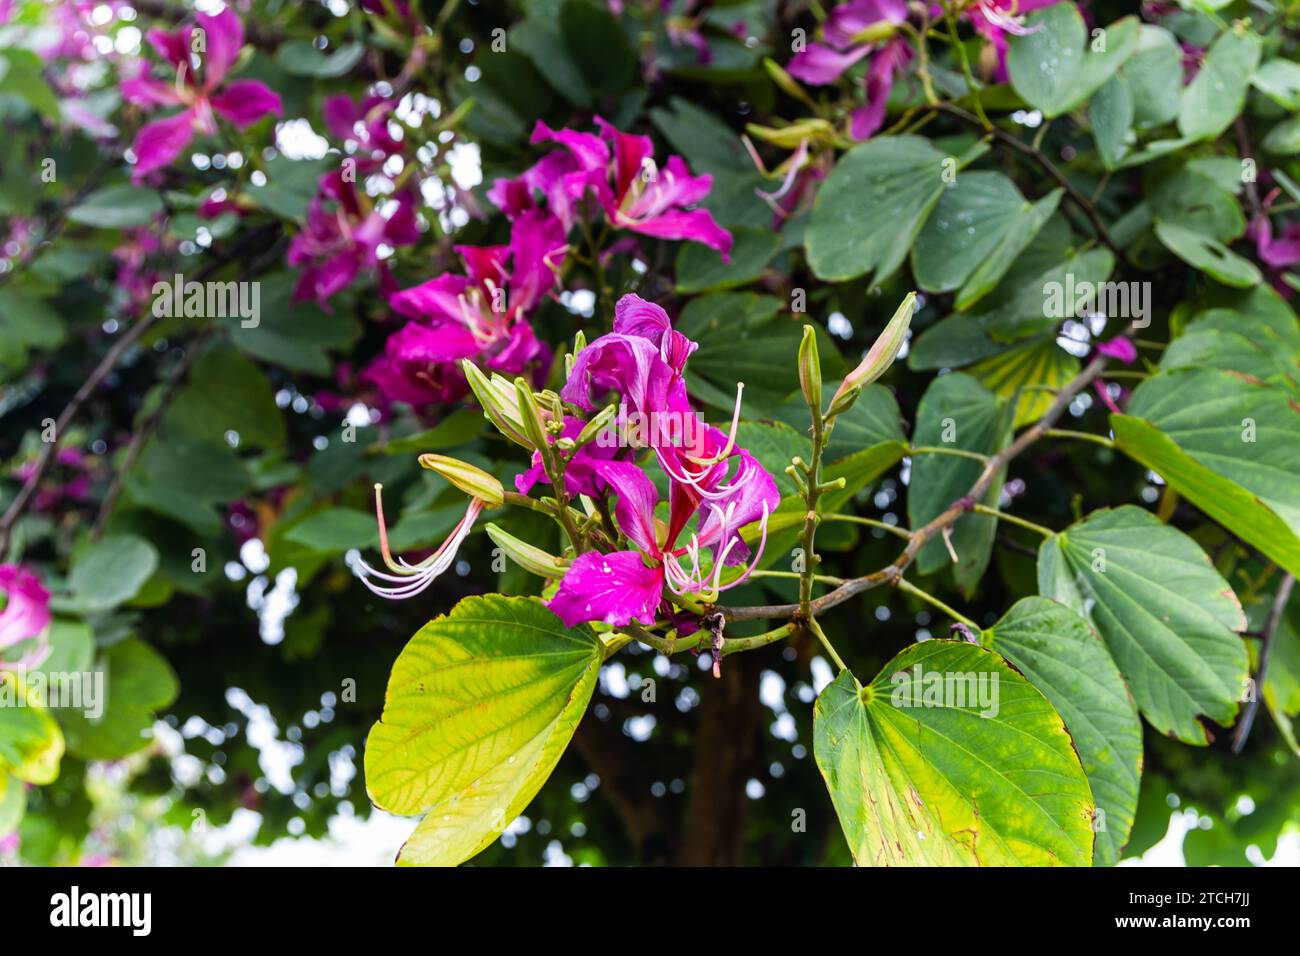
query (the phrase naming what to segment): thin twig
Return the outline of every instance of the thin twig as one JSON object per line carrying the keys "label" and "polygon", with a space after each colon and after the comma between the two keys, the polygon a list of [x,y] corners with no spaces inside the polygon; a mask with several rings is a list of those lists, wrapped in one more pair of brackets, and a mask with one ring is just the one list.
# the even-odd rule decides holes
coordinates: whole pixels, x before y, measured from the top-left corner
{"label": "thin twig", "polygon": [[1240,754],[1243,750],[1253,724],[1263,692],[1272,644],[1280,625],[1295,583],[1295,576],[1288,572],[1281,580],[1273,601],[1261,639],[1254,696],[1246,704],[1235,731],[1232,747],[1233,754]]}

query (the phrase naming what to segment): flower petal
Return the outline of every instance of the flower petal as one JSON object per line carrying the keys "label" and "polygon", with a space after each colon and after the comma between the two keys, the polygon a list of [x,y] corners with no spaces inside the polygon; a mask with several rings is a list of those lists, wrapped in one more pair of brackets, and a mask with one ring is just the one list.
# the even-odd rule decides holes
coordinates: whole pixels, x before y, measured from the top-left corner
{"label": "flower petal", "polygon": [[206,90],[212,90],[219,84],[238,57],[244,42],[243,26],[231,7],[226,6],[216,16],[200,13],[196,16],[200,26],[204,29],[206,51],[202,57],[205,68],[204,81]]}
{"label": "flower petal", "polygon": [[590,621],[602,621],[613,626],[624,626],[633,621],[646,625],[653,624],[663,585],[663,567],[647,567],[640,554],[630,551],[608,553],[588,552],[578,556],[568,570],[556,595],[547,605],[569,628]]}
{"label": "flower petal", "polygon": [[171,164],[192,140],[194,131],[194,113],[190,110],[185,110],[173,116],[147,124],[139,130],[131,148],[138,159],[131,178],[138,183],[148,173]]}
{"label": "flower petal", "polygon": [[212,97],[210,101],[213,108],[217,113],[241,130],[246,128],[271,113],[283,117],[283,109],[280,97],[262,82],[254,80],[240,80],[228,84],[222,92]]}

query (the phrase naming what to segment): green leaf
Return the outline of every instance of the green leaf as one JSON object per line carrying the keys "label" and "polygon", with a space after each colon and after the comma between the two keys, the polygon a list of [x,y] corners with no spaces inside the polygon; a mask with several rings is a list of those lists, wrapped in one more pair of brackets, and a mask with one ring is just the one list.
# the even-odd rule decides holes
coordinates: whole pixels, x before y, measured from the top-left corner
{"label": "green leaf", "polygon": [[1036,240],[1044,227],[1056,212],[1065,190],[1059,188],[1053,190],[1041,199],[1024,207],[989,255],[978,264],[958,293],[953,306],[959,310],[967,310],[995,289],[1020,258],[1030,244]]}
{"label": "green leaf", "polygon": [[1128,150],[1128,139],[1134,122],[1135,108],[1132,92],[1121,73],[1112,78],[1098,91],[1089,104],[1089,115],[1098,152],[1106,169],[1114,169]]}
{"label": "green leaf", "polygon": [[[64,738],[56,721],[31,697],[20,676],[12,670],[0,670],[0,782],[10,775],[20,781],[43,785],[57,779],[60,761],[64,752]],[[14,785],[11,779],[6,785]]]}
{"label": "green leaf", "polygon": [[293,277],[285,273],[279,273],[262,281],[260,321],[256,327],[244,328],[242,323],[231,323],[230,336],[235,345],[256,358],[289,369],[328,377],[334,367],[328,352],[345,350],[360,337],[361,329],[354,319],[340,310],[328,314],[312,303],[292,302]]}
{"label": "green leaf", "polygon": [[366,789],[376,806],[394,813],[425,816],[398,856],[399,865],[457,865],[483,850],[523,811],[553,770],[585,710],[595,686],[603,656],[601,644],[589,627],[568,629],[536,599],[487,595],[465,598],[446,616],[438,617],[421,629],[399,655],[389,679],[382,716],[370,731],[365,753]]}
{"label": "green leaf", "polygon": [[1246,648],[1236,633],[1245,629],[1245,617],[1233,591],[1193,540],[1136,506],[1097,511],[1042,543],[1038,559],[1039,592],[1081,612],[1097,628],[1124,676],[1143,715],[1158,730],[1199,746],[1209,742],[1209,732],[1197,719],[1202,713],[1225,727],[1233,722],[1248,674]]}
{"label": "green leaf", "polygon": [[420,453],[444,450],[468,443],[485,432],[484,414],[476,409],[458,409],[447,416],[434,427],[413,435],[393,439],[382,447],[385,455]]}
{"label": "green leaf", "polygon": [[1261,144],[1266,151],[1279,155],[1291,156],[1300,153],[1300,116],[1294,116],[1273,127],[1264,137]]}
{"label": "green leaf", "polygon": [[1091,861],[1093,804],[1084,773],[1062,721],[1042,694],[994,653],[971,644],[934,640],[908,647],[887,664],[871,684],[863,687],[845,670],[822,691],[814,708],[814,753],[854,858],[859,865],[1088,865]]}
{"label": "green leaf", "polygon": [[636,63],[636,58],[620,25],[603,5],[598,5],[590,0],[566,0],[560,8],[559,27],[573,59],[582,71],[588,87],[594,94],[606,94],[618,92],[631,80]]}
{"label": "green leaf", "polygon": [[[314,160],[294,160],[278,154],[264,163],[267,180],[262,186],[251,185],[246,191],[247,195],[263,209],[280,218],[301,221],[305,216],[311,201],[318,191],[318,182],[321,176],[330,166],[332,161],[328,159]],[[267,307],[263,312],[263,321],[274,312]]]}
{"label": "green leaf", "polygon": [[1081,15],[1074,4],[1058,4],[1030,15],[1026,22],[1030,32],[1010,38],[1007,66],[1012,87],[1027,102],[1051,118],[1067,113],[1084,103],[1109,80],[1138,46],[1139,24],[1135,17],[1123,18],[1106,29],[1103,37],[1090,38]]}
{"label": "green leaf", "polygon": [[340,553],[352,548],[363,548],[376,546],[378,542],[378,526],[374,516],[352,508],[331,508],[306,518],[286,534],[286,539],[323,553]]}
{"label": "green leaf", "polygon": [[945,292],[957,289],[999,244],[1014,222],[1029,207],[1013,183],[1001,173],[986,171],[973,171],[957,177],[945,188],[937,205],[918,235],[912,250],[912,263],[917,282],[922,289],[934,292]]}
{"label": "green leaf", "polygon": [[159,557],[156,548],[148,541],[134,535],[108,535],[75,555],[69,577],[69,586],[78,605],[86,610],[106,610],[117,606],[133,598],[158,568]]}
{"label": "green leaf", "polygon": [[1226,130],[1243,108],[1250,79],[1260,61],[1261,42],[1258,36],[1244,29],[1240,34],[1229,29],[1220,35],[1209,48],[1198,74],[1183,91],[1178,116],[1178,128],[1183,137],[1193,140],[1217,137]]}
{"label": "green leaf", "polygon": [[[935,378],[921,399],[913,441],[914,446],[948,447],[992,455],[1009,443],[1012,432],[1012,405],[967,375],[955,373]],[[916,528],[932,520],[969,491],[984,467],[979,461],[945,454],[921,454],[913,457],[908,499],[909,527]],[[950,540],[959,560],[952,569],[957,583],[966,594],[972,593],[988,564],[996,528],[996,518],[972,513],[960,517],[953,527]],[[952,564],[945,542],[936,538],[926,543],[917,554],[916,562],[919,573],[930,575]],[[986,504],[997,504],[1003,478],[1000,472],[981,501]]]}
{"label": "green leaf", "polygon": [[159,711],[175,701],[179,689],[176,676],[167,661],[149,645],[132,637],[113,645],[104,652],[99,665],[105,676],[104,699],[107,705],[98,717],[89,717],[85,711],[62,708],[57,711],[67,738],[69,752],[86,759],[99,760],[116,760],[136,752],[150,743],[150,731]]}
{"label": "green leaf", "polygon": [[781,249],[782,239],[780,233],[745,228],[732,230],[735,243],[731,251],[729,263],[723,263],[720,253],[702,244],[690,242],[683,243],[677,255],[675,269],[678,293],[691,293],[727,289],[745,285],[759,278],[768,264]]}
{"label": "green leaf", "polygon": [[520,51],[532,61],[540,75],[562,96],[576,107],[584,109],[591,107],[591,95],[582,71],[570,52],[560,31],[558,22],[553,19],[532,15],[527,19],[509,28],[509,46]]}
{"label": "green leaf", "polygon": [[1133,107],[1134,123],[1138,129],[1147,129],[1170,122],[1177,116],[1183,80],[1182,55],[1175,36],[1164,28],[1143,23],[1140,29],[1137,50],[1122,66],[1119,74],[1128,90]]}
{"label": "green leaf", "polygon": [[1279,105],[1288,110],[1300,110],[1300,64],[1288,59],[1277,57],[1260,65],[1251,78],[1251,84]]}
{"label": "green leaf", "polygon": [[146,446],[137,465],[128,476],[126,487],[131,501],[154,512],[176,519],[206,537],[214,537],[221,532],[222,520],[214,511],[215,507],[238,499],[249,487],[248,472],[232,448],[223,441],[219,443],[157,434]]}
{"label": "green leaf", "polygon": [[306,40],[291,40],[280,45],[275,54],[275,61],[284,71],[293,75],[317,78],[336,78],[344,76],[359,62],[365,51],[364,45],[359,43],[347,43],[327,54]]}
{"label": "green leaf", "polygon": [[945,173],[954,174],[987,150],[987,146],[976,146],[960,157],[952,157],[936,148],[930,140],[917,136],[881,136],[854,147],[842,157],[818,190],[806,237],[808,262],[819,279],[841,281],[872,273],[875,284],[891,276],[905,260],[912,245],[945,190]]}
{"label": "green leaf", "polygon": [[[779,315],[783,304],[775,298],[751,293],[714,293],[694,299],[684,308],[676,328],[700,344],[687,366],[686,377],[691,393],[705,403],[729,411],[735,406],[737,382],[745,383],[742,408],[747,418],[760,418],[769,414],[800,387],[795,359],[802,334],[802,324],[794,317]],[[824,330],[818,330],[824,378],[842,377],[846,370],[836,348]],[[742,351],[735,347],[740,339],[746,344]]]}
{"label": "green leaf", "polygon": [[1058,345],[1054,335],[1031,340],[971,366],[966,372],[997,395],[1008,400],[1016,399],[1013,427],[1019,427],[1036,421],[1047,411],[1055,397],[1053,392],[1031,386],[1058,388],[1070,381],[1079,372],[1080,362]]}
{"label": "green leaf", "polygon": [[260,369],[237,350],[227,345],[210,349],[198,360],[164,416],[164,427],[175,428],[188,436],[222,442],[226,433],[233,431],[239,436],[239,447],[251,446],[266,449],[275,449],[285,446],[286,434],[283,417],[275,402],[270,383]]}
{"label": "green leaf", "polygon": [[1115,663],[1097,633],[1074,610],[1042,597],[1028,597],[1017,602],[993,627],[983,632],[982,643],[1009,660],[1048,700],[1064,720],[1080,758],[1098,809],[1095,864],[1109,866],[1117,862],[1132,826],[1137,805],[1143,753],[1141,725],[1135,704]]}
{"label": "green leaf", "polygon": [[11,48],[0,51],[0,95],[12,95],[22,100],[36,112],[49,120],[57,122],[60,118],[60,100],[42,74],[43,65],[40,57],[28,50]]}
{"label": "green leaf", "polygon": [[157,191],[128,185],[119,185],[102,188],[92,193],[68,210],[67,217],[72,222],[100,228],[117,229],[149,225],[165,209]]}
{"label": "green leaf", "polygon": [[1210,236],[1168,222],[1155,222],[1155,233],[1162,243],[1172,252],[1188,264],[1205,272],[1218,281],[1230,286],[1242,288],[1253,286],[1261,281],[1262,276],[1254,264],[1230,251],[1222,243]]}

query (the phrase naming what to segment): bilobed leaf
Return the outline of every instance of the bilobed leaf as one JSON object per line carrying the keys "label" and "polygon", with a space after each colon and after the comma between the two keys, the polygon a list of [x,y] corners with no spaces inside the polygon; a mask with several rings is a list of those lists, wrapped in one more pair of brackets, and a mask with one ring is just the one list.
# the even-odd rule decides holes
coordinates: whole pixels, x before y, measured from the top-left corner
{"label": "bilobed leaf", "polygon": [[1165,124],[1177,116],[1183,79],[1182,55],[1175,36],[1164,28],[1144,23],[1140,28],[1137,49],[1121,68],[1119,75],[1129,90],[1134,112],[1134,123],[1140,130]]}
{"label": "bilobed leaf", "polygon": [[1103,38],[1089,38],[1082,16],[1074,4],[1058,4],[1030,15],[1026,22],[1030,32],[1011,37],[1007,63],[1011,85],[1024,100],[1051,118],[1067,113],[1086,102],[1124,63],[1138,48],[1139,24],[1135,17],[1123,18],[1106,29]]}
{"label": "bilobed leaf", "polygon": [[1132,826],[1138,798],[1142,759],[1142,730],[1136,707],[1116,664],[1098,635],[1076,611],[1043,597],[1028,597],[1017,602],[993,627],[982,633],[982,643],[1009,660],[1048,700],[1064,720],[1086,773],[1098,812],[1095,864],[1106,866],[1117,862]]}
{"label": "bilobed leaf", "polygon": [[1262,277],[1257,267],[1251,262],[1232,252],[1214,237],[1172,223],[1156,221],[1155,233],[1162,243],[1172,252],[1188,264],[1205,272],[1218,281],[1234,287],[1245,288],[1259,283]]}
{"label": "bilobed leaf", "polygon": [[60,761],[64,752],[64,738],[57,723],[43,707],[30,697],[22,677],[12,670],[0,670],[0,779],[10,775],[20,781],[37,784],[48,784],[57,778]]}
{"label": "bilobed leaf", "polygon": [[1135,505],[1095,512],[1044,542],[1038,554],[1039,594],[1057,600],[1087,617],[1100,633],[1126,680],[1141,712],[1156,729],[1192,744],[1208,744],[1209,734],[1197,718],[1204,715],[1226,727],[1234,720],[1248,674],[1246,648],[1236,633],[1245,629],[1245,616],[1233,592],[1195,541]]}
{"label": "bilobed leaf", "polygon": [[1062,721],[1042,694],[993,652],[970,644],[933,640],[904,649],[864,688],[845,670],[821,692],[814,709],[814,753],[853,856],[859,865],[1088,865],[1091,861],[1093,804],[1084,773]]}
{"label": "bilobed leaf", "polygon": [[1014,184],[1001,173],[989,171],[973,171],[957,177],[944,188],[941,198],[919,234],[912,249],[912,266],[919,286],[926,291],[943,292],[958,289],[1000,242],[1015,220],[1029,207]]}
{"label": "bilobed leaf", "polygon": [[898,269],[945,189],[945,169],[955,173],[988,149],[977,145],[961,157],[952,157],[936,148],[929,140],[916,136],[879,136],[853,148],[842,157],[818,190],[806,237],[809,264],[818,278],[839,282],[872,273],[874,282],[884,281]]}
{"label": "bilobed leaf", "polygon": [[487,595],[465,598],[448,615],[434,619],[415,635],[394,664],[381,717],[371,730],[364,753],[367,791],[377,806],[394,813],[425,816],[398,856],[399,865],[457,865],[487,847],[529,803],[557,763],[586,707],[595,686],[602,657],[601,643],[587,626],[569,629],[536,599]]}
{"label": "bilobed leaf", "polygon": [[[935,378],[920,401],[913,446],[947,447],[990,455],[1002,449],[1011,439],[1013,406],[967,375],[955,373]],[[916,529],[936,517],[970,489],[984,468],[978,460],[942,454],[926,454],[913,457],[908,499],[909,526]],[[971,513],[960,517],[952,528],[951,542],[958,559],[953,568],[955,580],[965,593],[971,593],[983,575],[990,556],[996,528],[996,517]],[[921,574],[932,574],[953,563],[944,542],[936,537],[925,544],[915,558]],[[989,489],[981,503],[996,505],[1002,484],[1001,472]]]}
{"label": "bilobed leaf", "polygon": [[1218,137],[1242,110],[1251,77],[1259,63],[1261,52],[1261,40],[1247,29],[1239,33],[1234,30],[1225,31],[1210,45],[1198,74],[1183,91],[1178,116],[1178,127],[1183,137],[1193,140]]}
{"label": "bilobed leaf", "polygon": [[134,535],[118,534],[105,537],[75,555],[69,577],[69,586],[78,605],[87,610],[107,610],[133,598],[157,569],[159,558],[157,550],[149,541]]}
{"label": "bilobed leaf", "polygon": [[967,310],[995,289],[1056,212],[1065,190],[1059,188],[1053,190],[1037,201],[1024,206],[987,257],[982,260],[970,274],[959,291],[954,303],[956,310]]}
{"label": "bilobed leaf", "polygon": [[176,676],[168,662],[149,645],[132,637],[113,645],[104,652],[97,666],[104,674],[103,696],[99,703],[104,709],[98,716],[90,716],[84,708],[59,708],[57,712],[67,738],[68,752],[83,758],[97,760],[114,760],[130,755],[148,744],[150,729],[157,718],[157,711],[169,706],[176,698],[179,688]]}

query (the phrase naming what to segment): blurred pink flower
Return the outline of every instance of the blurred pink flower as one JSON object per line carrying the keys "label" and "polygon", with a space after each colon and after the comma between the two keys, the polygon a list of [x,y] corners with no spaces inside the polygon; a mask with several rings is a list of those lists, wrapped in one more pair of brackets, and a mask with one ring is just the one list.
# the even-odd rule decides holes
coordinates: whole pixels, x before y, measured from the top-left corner
{"label": "blurred pink flower", "polygon": [[[279,96],[258,80],[241,80],[225,83],[226,74],[238,57],[243,45],[243,28],[237,15],[227,6],[218,15],[197,14],[198,27],[185,27],[170,33],[153,28],[147,35],[150,44],[173,68],[175,77],[167,82],[151,78],[147,69],[121,82],[122,95],[130,102],[147,107],[182,105],[182,112],[146,125],[138,133],[132,147],[137,159],[132,179],[138,182],[151,171],[170,165],[191,141],[196,131],[212,136],[217,131],[215,116],[219,115],[241,130],[270,114],[284,115]],[[191,58],[192,53],[202,58],[202,81],[196,75]],[[197,29],[204,31],[199,45]]]}
{"label": "blurred pink flower", "polygon": [[4,593],[5,603],[0,615],[0,653],[32,638],[36,638],[36,645],[15,661],[0,661],[0,668],[20,669],[38,666],[49,653],[47,630],[51,621],[49,606],[50,595],[33,573],[18,565],[4,563],[0,568],[0,592]]}

